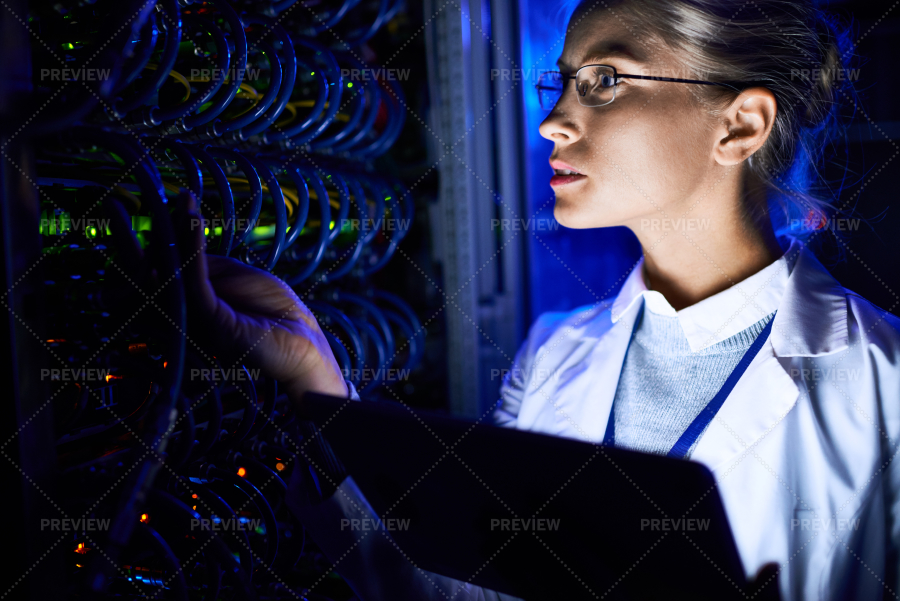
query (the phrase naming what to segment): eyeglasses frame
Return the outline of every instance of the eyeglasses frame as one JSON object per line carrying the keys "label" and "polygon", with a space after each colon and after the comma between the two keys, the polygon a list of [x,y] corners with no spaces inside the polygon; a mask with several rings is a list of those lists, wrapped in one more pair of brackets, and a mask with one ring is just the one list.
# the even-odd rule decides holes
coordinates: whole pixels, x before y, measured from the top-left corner
{"label": "eyeglasses frame", "polygon": [[[739,93],[741,89],[735,86],[743,86],[744,88],[755,85],[762,85],[758,82],[716,82],[688,79],[672,78],[657,76],[650,76],[630,74],[620,74],[614,66],[603,64],[589,64],[581,67],[576,71],[574,75],[569,75],[560,71],[549,71],[545,73],[559,73],[563,80],[562,90],[560,93],[560,98],[565,90],[565,86],[569,79],[576,79],[579,72],[583,69],[591,67],[604,67],[612,70],[614,82],[613,89],[617,89],[619,79],[623,78],[682,83],[728,87]],[[538,91],[540,100],[540,91],[543,89],[551,90],[555,88],[540,85],[540,78],[535,87]],[[615,98],[614,92],[613,99],[604,104],[585,108],[597,108],[611,104]]]}

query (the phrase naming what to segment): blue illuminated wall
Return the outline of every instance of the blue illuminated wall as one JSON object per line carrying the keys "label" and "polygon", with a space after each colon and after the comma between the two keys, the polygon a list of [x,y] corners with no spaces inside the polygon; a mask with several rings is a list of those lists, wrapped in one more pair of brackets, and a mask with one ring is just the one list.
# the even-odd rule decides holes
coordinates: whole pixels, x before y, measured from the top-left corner
{"label": "blue illuminated wall", "polygon": [[[610,228],[587,230],[572,230],[558,226],[555,230],[551,228],[537,229],[528,235],[529,302],[531,322],[543,312],[570,310],[579,306],[592,304],[617,293],[626,274],[640,254],[638,242],[631,232],[623,228]],[[547,163],[554,144],[538,135],[538,127],[547,114],[540,108],[534,86],[539,70],[555,69],[555,63],[564,48],[565,16],[562,2],[534,0],[519,0],[521,32],[523,81],[521,89],[524,96],[527,149],[526,156],[528,196],[527,215],[543,224],[553,216],[554,195],[548,181],[553,173]]]}

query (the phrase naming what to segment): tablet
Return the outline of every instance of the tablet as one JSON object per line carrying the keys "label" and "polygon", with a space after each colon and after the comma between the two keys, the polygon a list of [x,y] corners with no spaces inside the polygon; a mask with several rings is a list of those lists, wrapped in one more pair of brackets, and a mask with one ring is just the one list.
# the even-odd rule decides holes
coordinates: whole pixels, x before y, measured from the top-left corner
{"label": "tablet", "polygon": [[404,553],[422,569],[530,600],[623,599],[743,599],[747,583],[712,473],[699,463],[602,446],[548,435],[505,428],[383,402],[359,402],[308,393],[302,417],[316,423],[381,520],[354,527],[386,530]]}

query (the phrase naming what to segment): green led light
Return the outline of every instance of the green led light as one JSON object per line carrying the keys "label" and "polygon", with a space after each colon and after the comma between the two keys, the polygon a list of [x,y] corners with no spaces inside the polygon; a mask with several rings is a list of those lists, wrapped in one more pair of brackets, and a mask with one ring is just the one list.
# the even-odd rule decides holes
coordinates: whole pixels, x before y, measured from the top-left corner
{"label": "green led light", "polygon": [[207,226],[204,231],[205,235],[208,236],[210,232],[210,230]]}
{"label": "green led light", "polygon": [[74,44],[72,43],[66,43],[62,45],[64,49],[66,49],[71,50],[75,48]]}
{"label": "green led light", "polygon": [[151,230],[152,219],[148,216],[134,215],[136,216],[132,216],[132,229],[136,232],[147,230]]}
{"label": "green led light", "polygon": [[59,235],[71,230],[71,217],[69,213],[61,210],[60,212],[47,213],[48,221],[46,234],[53,235]]}
{"label": "green led light", "polygon": [[352,82],[348,82],[347,85],[348,88],[352,88],[353,87],[353,83]]}
{"label": "green led light", "polygon": [[96,238],[97,234],[97,230],[95,227],[91,227],[86,231],[88,239],[89,238]]}
{"label": "green led light", "polygon": [[329,230],[333,230],[335,226],[335,221],[330,221],[330,225]]}
{"label": "green led light", "polygon": [[254,241],[274,237],[275,233],[276,225],[270,225],[268,226],[259,226],[253,229],[250,235],[250,240]]}
{"label": "green led light", "polygon": [[311,76],[314,76],[315,74],[314,70],[313,72],[310,73]]}

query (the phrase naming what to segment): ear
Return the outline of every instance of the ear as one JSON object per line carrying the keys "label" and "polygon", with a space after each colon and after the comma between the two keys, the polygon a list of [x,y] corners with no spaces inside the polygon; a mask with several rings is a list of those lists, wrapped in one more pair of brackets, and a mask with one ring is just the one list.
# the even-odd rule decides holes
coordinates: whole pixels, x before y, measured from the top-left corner
{"label": "ear", "polygon": [[777,108],[777,102],[771,91],[766,88],[754,87],[743,91],[725,111],[720,129],[717,133],[714,151],[714,158],[720,165],[727,166],[739,164],[759,149],[766,141],[773,126]]}

